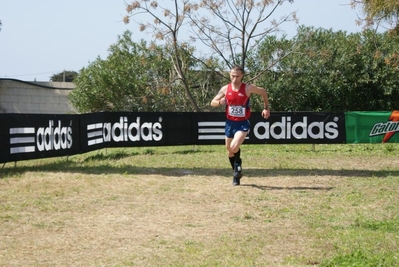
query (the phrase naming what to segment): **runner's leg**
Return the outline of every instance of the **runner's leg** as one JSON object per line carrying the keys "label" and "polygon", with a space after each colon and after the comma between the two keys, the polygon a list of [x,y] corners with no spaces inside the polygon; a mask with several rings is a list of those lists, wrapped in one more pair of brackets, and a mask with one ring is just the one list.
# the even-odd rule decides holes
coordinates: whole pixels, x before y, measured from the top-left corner
{"label": "runner's leg", "polygon": [[234,153],[230,151],[231,141],[232,143],[233,138],[227,138],[226,136],[225,142],[226,148],[228,152],[228,155],[229,161],[233,170],[234,170],[234,162],[235,160]]}
{"label": "runner's leg", "polygon": [[241,131],[237,131],[234,136],[233,140],[230,143],[230,149],[229,153],[233,153],[234,159],[234,164],[233,181],[233,185],[240,185],[240,179],[242,176],[242,166],[241,168],[242,161],[240,157],[240,147],[243,142],[244,142],[246,135],[247,137],[248,132]]}

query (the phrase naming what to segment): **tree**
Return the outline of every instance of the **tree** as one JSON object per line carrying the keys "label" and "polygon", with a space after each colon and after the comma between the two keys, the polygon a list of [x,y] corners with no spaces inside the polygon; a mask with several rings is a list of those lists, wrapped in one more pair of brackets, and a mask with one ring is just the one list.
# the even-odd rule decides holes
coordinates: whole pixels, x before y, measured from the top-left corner
{"label": "tree", "polygon": [[300,43],[297,53],[293,53],[283,59],[268,75],[262,76],[260,82],[267,85],[274,110],[283,111],[364,111],[397,109],[398,105],[399,83],[397,79],[399,62],[399,37],[388,37],[388,33],[380,34],[375,34],[371,31],[365,31],[361,33],[350,34],[340,31],[335,33],[331,30],[317,29],[310,27],[300,27],[296,38],[300,40],[291,40],[268,38],[261,45],[261,54],[269,54],[273,47],[279,47],[290,46],[290,42]]}
{"label": "tree", "polygon": [[[132,41],[132,34],[129,30],[119,37],[117,43],[110,46],[108,57],[104,60],[99,58],[87,67],[81,70],[75,82],[76,87],[70,95],[71,102],[79,112],[112,111],[169,111],[180,112],[193,110],[185,95],[183,87],[173,70],[173,64],[168,46],[160,46],[152,42],[148,44],[143,40],[138,43]],[[210,93],[212,84],[218,82],[213,77],[197,68],[189,53],[181,54],[184,65],[189,69],[197,69],[193,71],[184,70],[189,81],[193,96],[198,101],[199,105],[208,106],[214,92]],[[191,50],[188,46],[186,52]]]}
{"label": "tree", "polygon": [[127,31],[121,36],[118,36],[118,42],[109,48],[110,55],[104,60],[98,58],[87,67],[81,70],[75,82],[76,88],[70,95],[71,102],[76,107],[79,112],[110,111],[151,111],[161,108],[156,100],[159,96],[159,94],[166,93],[167,89],[162,92],[164,85],[169,83],[168,75],[169,77],[170,62],[162,57],[162,49],[152,44],[148,45],[143,39],[140,43],[134,43],[131,39],[131,32]]}
{"label": "tree", "polygon": [[77,77],[78,73],[75,71],[64,71],[53,75],[50,77],[50,81],[55,82],[73,82],[76,77]]}
{"label": "tree", "polygon": [[[199,7],[207,12],[211,17],[204,16],[202,12],[189,13],[191,25],[194,25],[194,35],[191,36],[192,40],[198,41],[208,47],[212,52],[211,57],[215,56],[223,62],[223,66],[228,69],[237,64],[246,69],[247,65],[247,61],[251,54],[257,51],[259,43],[266,37],[279,31],[279,26],[284,23],[289,22],[293,22],[297,23],[296,12],[289,13],[289,14],[277,19],[273,18],[273,14],[277,8],[287,2],[292,3],[294,0],[261,1],[228,0],[200,0]],[[269,62],[256,73],[249,73],[247,79],[252,80],[259,76],[273,66],[280,59],[275,57],[275,61]],[[271,22],[267,27],[266,22]]]}
{"label": "tree", "polygon": [[[196,112],[200,111],[198,106],[192,95],[191,91],[188,85],[188,80],[184,71],[184,63],[182,60],[184,51],[184,47],[188,44],[179,43],[178,35],[179,31],[183,24],[187,12],[190,12],[191,7],[188,1],[183,1],[181,6],[178,5],[177,0],[174,1],[173,11],[159,6],[157,2],[150,2],[146,0],[136,1],[126,7],[128,14],[124,19],[124,23],[129,23],[131,17],[135,17],[142,13],[145,13],[154,19],[154,23],[138,23],[141,31],[150,30],[152,31],[156,39],[164,41],[171,51],[171,59],[173,63],[173,67],[184,87],[186,96]],[[161,9],[161,13],[157,12]]]}
{"label": "tree", "polygon": [[[186,48],[188,44],[192,44],[198,41],[212,50],[212,55],[204,57],[196,56],[195,49],[188,52],[208,69],[217,73],[228,79],[228,75],[223,71],[235,64],[239,64],[245,67],[245,61],[248,55],[265,36],[277,30],[281,23],[291,20],[296,20],[294,12],[278,21],[272,20],[269,29],[260,29],[261,24],[268,20],[277,7],[286,2],[292,2],[292,0],[264,1],[227,1],[203,0],[199,3],[193,3],[187,0],[174,0],[172,8],[161,6],[160,2],[143,0],[133,2],[127,6],[127,15],[124,19],[124,23],[129,23],[132,18],[139,26],[141,31],[147,31],[152,33],[155,39],[163,41],[170,49],[174,69],[184,88],[187,97],[196,112],[200,110],[189,85],[186,69],[181,56],[186,54]],[[192,34],[189,40],[183,40],[180,35],[184,29],[187,37],[190,31],[190,26]],[[204,11],[210,13],[216,20],[212,20],[202,15]],[[267,6],[271,6],[270,10],[266,12]],[[257,77],[261,73],[257,73],[252,76]],[[152,22],[147,18],[153,18]],[[255,21],[251,20],[254,16]]]}
{"label": "tree", "polygon": [[362,6],[363,13],[365,14],[365,18],[363,20],[366,28],[369,28],[376,24],[378,25],[382,22],[387,22],[390,26],[393,33],[399,34],[399,2],[396,0],[351,0],[351,4],[353,7]]}

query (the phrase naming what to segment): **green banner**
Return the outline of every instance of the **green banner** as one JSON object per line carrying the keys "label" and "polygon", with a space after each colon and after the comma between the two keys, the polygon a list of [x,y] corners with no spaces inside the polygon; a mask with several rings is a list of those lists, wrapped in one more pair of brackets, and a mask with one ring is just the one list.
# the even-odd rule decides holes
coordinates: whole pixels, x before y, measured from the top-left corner
{"label": "green banner", "polygon": [[346,143],[399,143],[399,109],[391,112],[386,111],[382,112],[349,112],[345,113],[346,127]]}

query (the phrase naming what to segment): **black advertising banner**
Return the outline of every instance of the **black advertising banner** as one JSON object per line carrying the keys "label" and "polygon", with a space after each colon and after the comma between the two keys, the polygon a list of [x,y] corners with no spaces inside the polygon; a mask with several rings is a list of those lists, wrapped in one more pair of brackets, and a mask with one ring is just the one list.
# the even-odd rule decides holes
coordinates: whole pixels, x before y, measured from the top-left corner
{"label": "black advertising banner", "polygon": [[113,113],[107,113],[101,113],[85,114],[81,116],[81,139],[80,143],[82,152],[86,152],[106,147],[132,147],[155,146],[189,145],[194,143],[192,134],[194,129],[193,113],[155,113],[151,112],[135,113],[125,113],[121,112]]}
{"label": "black advertising banner", "polygon": [[[326,113],[304,112],[272,112],[270,117],[267,120],[262,118],[260,112],[252,112],[250,120],[251,125],[249,134],[244,142],[246,144],[298,144],[302,143],[317,144],[324,144],[345,143],[345,117],[344,113]],[[225,113],[200,113],[194,114],[198,129],[197,133],[198,135],[197,144],[224,144],[225,133],[224,135]]]}
{"label": "black advertising banner", "polygon": [[[101,112],[88,114],[74,115],[13,114],[0,114],[0,142],[1,148],[0,163],[30,159],[71,155],[88,152],[107,147],[135,147],[158,146],[194,145],[223,145],[225,137],[224,131],[225,119],[225,114],[221,112],[191,113],[179,113],[167,112],[163,113],[149,112],[137,113],[119,112]],[[249,134],[245,140],[245,144],[296,144],[300,143],[319,144],[346,143],[345,124],[345,113],[287,112],[273,112],[268,120],[263,119],[259,112],[253,112],[250,119],[251,126]]]}
{"label": "black advertising banner", "polygon": [[194,139],[195,144],[201,145],[218,144],[224,144],[225,136],[224,126],[225,126],[226,117],[225,113],[217,112],[210,112],[208,113],[197,113],[193,114],[193,118],[195,122],[195,130],[194,135],[195,141]]}
{"label": "black advertising banner", "polygon": [[78,154],[80,146],[79,141],[79,117],[76,115],[54,115],[32,114],[0,114],[1,131],[0,129],[1,149],[0,162],[6,162],[42,158],[65,156]]}
{"label": "black advertising banner", "polygon": [[260,112],[256,112],[251,115],[250,121],[251,123],[251,130],[249,134],[249,140],[244,142],[255,144],[260,144],[264,143],[273,144],[330,144],[345,143],[346,141],[345,126],[345,113],[303,112],[272,112],[270,117],[266,120],[262,118]]}

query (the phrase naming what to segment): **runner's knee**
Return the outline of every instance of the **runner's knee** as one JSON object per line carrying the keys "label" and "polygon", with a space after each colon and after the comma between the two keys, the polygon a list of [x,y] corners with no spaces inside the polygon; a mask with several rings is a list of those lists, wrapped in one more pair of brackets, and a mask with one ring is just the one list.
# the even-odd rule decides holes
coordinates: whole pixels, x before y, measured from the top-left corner
{"label": "runner's knee", "polygon": [[240,147],[238,143],[232,143],[230,146],[229,152],[230,151],[232,153],[236,153],[239,149]]}

